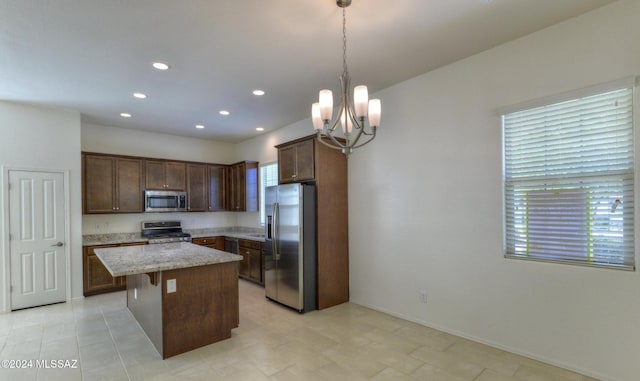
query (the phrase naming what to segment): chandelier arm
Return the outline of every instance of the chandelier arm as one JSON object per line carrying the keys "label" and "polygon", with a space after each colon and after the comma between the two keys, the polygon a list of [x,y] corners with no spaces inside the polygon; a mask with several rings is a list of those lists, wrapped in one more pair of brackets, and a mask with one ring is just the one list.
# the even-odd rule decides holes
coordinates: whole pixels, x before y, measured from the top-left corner
{"label": "chandelier arm", "polygon": [[374,132],[371,134],[366,134],[370,136],[366,141],[359,145],[353,145],[351,148],[352,150],[358,148],[359,148],[369,143],[373,140],[374,140],[376,134],[375,133],[375,129]]}
{"label": "chandelier arm", "polygon": [[330,148],[335,149],[342,150],[346,148],[342,146],[329,135],[329,137],[333,139],[338,145],[338,146],[333,145],[326,142],[322,138],[322,134],[318,131],[316,136],[318,141],[324,145]]}

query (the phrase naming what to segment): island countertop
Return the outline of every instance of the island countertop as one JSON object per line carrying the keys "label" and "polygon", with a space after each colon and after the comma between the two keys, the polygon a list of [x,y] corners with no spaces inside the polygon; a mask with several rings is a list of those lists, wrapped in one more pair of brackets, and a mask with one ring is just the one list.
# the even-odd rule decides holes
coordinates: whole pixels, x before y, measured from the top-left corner
{"label": "island countertop", "polygon": [[242,256],[185,242],[158,244],[95,249],[95,253],[108,270],[112,276],[123,276],[207,265],[238,261],[242,261]]}

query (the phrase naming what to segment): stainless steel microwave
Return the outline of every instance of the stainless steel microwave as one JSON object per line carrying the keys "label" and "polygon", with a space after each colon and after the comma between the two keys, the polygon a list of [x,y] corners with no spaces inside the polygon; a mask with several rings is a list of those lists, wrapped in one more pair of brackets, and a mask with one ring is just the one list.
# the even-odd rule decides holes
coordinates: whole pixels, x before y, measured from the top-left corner
{"label": "stainless steel microwave", "polygon": [[174,212],[187,211],[187,193],[183,191],[145,190],[145,212]]}

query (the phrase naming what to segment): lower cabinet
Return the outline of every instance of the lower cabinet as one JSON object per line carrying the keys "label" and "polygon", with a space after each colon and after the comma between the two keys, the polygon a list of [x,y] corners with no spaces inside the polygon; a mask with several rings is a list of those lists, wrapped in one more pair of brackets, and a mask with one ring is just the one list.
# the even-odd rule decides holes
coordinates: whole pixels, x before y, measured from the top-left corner
{"label": "lower cabinet", "polygon": [[225,242],[223,236],[214,236],[212,237],[208,237],[192,238],[192,243],[198,245],[204,246],[210,248],[225,251]]}
{"label": "lower cabinet", "polygon": [[87,296],[104,293],[118,291],[126,289],[126,277],[113,277],[95,254],[94,249],[116,247],[140,245],[144,245],[147,243],[141,242],[136,243],[116,244],[107,245],[89,246],[83,246],[83,295]]}
{"label": "lower cabinet", "polygon": [[241,278],[263,285],[264,284],[263,259],[262,243],[258,241],[239,239],[238,241],[239,253],[243,258],[240,264],[239,274]]}

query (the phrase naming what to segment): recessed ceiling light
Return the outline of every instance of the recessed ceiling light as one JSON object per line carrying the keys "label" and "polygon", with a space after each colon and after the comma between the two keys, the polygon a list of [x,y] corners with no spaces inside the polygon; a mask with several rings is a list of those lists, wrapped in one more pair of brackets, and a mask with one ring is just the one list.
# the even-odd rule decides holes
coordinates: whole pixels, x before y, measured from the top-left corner
{"label": "recessed ceiling light", "polygon": [[257,126],[256,131],[264,131],[264,128],[262,127],[258,127]]}
{"label": "recessed ceiling light", "polygon": [[253,94],[257,96],[261,96],[265,94],[266,93],[262,90],[258,89],[254,90],[253,89]]}
{"label": "recessed ceiling light", "polygon": [[220,115],[224,115],[225,116],[230,115],[230,112],[226,110],[220,110],[219,113]]}
{"label": "recessed ceiling light", "polygon": [[147,98],[147,95],[143,93],[137,92],[135,93],[133,93],[133,95],[134,97],[139,99],[143,99]]}
{"label": "recessed ceiling light", "polygon": [[198,129],[204,129],[205,127],[206,126],[202,125],[198,124],[200,125],[196,125],[194,126]]}
{"label": "recessed ceiling light", "polygon": [[166,64],[161,62],[155,62],[152,64],[155,69],[162,70],[167,70],[169,69],[169,65]]}
{"label": "recessed ceiling light", "polygon": [[124,113],[120,113],[120,116],[126,118],[130,118],[132,115],[130,113],[126,113],[122,112]]}

